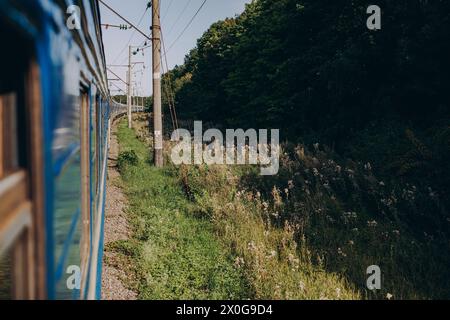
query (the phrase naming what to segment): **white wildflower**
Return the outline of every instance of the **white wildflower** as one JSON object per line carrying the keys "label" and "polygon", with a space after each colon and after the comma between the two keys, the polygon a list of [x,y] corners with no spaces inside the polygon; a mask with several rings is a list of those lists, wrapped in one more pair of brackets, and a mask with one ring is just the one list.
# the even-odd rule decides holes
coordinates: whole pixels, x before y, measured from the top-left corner
{"label": "white wildflower", "polygon": [[368,227],[375,227],[379,224],[374,220],[370,221],[367,222]]}
{"label": "white wildflower", "polygon": [[295,186],[293,180],[289,180],[288,183],[288,187],[290,190],[294,189]]}
{"label": "white wildflower", "polygon": [[257,247],[253,241],[252,241],[248,243],[248,249],[252,251],[256,250],[257,248]]}
{"label": "white wildflower", "polygon": [[302,291],[306,290],[305,289],[305,283],[302,281],[300,281],[299,284],[299,289]]}

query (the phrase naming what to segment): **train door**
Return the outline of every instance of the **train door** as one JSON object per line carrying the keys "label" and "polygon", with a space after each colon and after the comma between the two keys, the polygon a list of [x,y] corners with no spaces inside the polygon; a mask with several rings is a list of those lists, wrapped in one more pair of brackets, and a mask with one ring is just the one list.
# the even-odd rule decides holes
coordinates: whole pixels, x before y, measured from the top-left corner
{"label": "train door", "polygon": [[13,59],[6,58],[2,61],[8,61],[2,69],[0,76],[0,299],[42,299],[46,297],[45,258],[45,225],[44,221],[42,147],[40,82],[39,67],[33,60],[23,54],[27,50],[21,49],[22,54],[11,52]]}

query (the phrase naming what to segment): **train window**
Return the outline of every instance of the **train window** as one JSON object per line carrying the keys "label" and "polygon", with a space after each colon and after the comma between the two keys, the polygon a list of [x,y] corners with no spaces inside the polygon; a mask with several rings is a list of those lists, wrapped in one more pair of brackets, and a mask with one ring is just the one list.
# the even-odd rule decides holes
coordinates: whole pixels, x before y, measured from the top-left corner
{"label": "train window", "polygon": [[33,298],[32,265],[29,260],[33,257],[33,245],[31,235],[32,219],[29,172],[27,167],[27,163],[23,158],[26,152],[26,143],[22,140],[23,134],[17,128],[26,128],[26,123],[23,100],[19,100],[18,97],[23,98],[20,94],[22,89],[18,87],[8,88],[7,92],[0,95],[0,122],[1,134],[0,153],[1,157],[0,184],[0,272],[1,286],[6,282],[6,289],[2,289],[3,298]]}
{"label": "train window", "polygon": [[[90,205],[91,200],[90,193],[90,125],[89,102],[89,97],[86,90],[82,89],[81,92],[81,121],[80,125],[81,147],[81,184],[82,188],[81,197],[82,205],[81,203],[82,211],[82,233],[80,253],[81,255],[81,263],[82,279],[87,279],[87,269],[89,261],[89,257],[91,237],[90,228]],[[84,292],[84,284],[82,283],[83,288],[80,292]]]}
{"label": "train window", "polygon": [[2,50],[2,70],[0,74],[0,299],[42,299],[46,297],[46,275],[45,230],[43,184],[42,118],[40,76],[39,66],[32,57],[33,43],[11,28],[0,21],[0,29],[2,33],[2,42],[7,43],[15,43],[15,48]]}
{"label": "train window", "polygon": [[5,92],[0,95],[0,154],[1,158],[0,165],[0,263],[0,286],[3,287],[3,283],[6,283],[6,289],[2,289],[2,293],[3,298],[18,298],[27,297],[27,293],[24,287],[24,279],[14,275],[28,276],[28,274],[23,275],[19,270],[23,270],[24,260],[28,251],[23,242],[24,235],[31,222],[31,212],[29,209],[29,203],[27,179],[27,172],[19,164],[19,133],[17,129],[18,125],[24,125],[23,119],[19,119],[17,92],[19,88],[4,88]]}

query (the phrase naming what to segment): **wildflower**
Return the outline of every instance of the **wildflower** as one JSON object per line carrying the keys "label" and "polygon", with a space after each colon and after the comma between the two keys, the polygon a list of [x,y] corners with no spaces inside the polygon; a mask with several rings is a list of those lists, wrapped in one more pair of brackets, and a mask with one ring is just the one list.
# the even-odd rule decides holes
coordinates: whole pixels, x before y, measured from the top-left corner
{"label": "wildflower", "polygon": [[357,232],[360,230],[357,228],[353,228],[352,230],[353,232]]}
{"label": "wildflower", "polygon": [[314,176],[317,176],[315,177],[319,176],[319,172],[317,168],[313,168],[313,172]]}
{"label": "wildflower", "polygon": [[399,236],[400,235],[400,231],[398,230],[394,230],[392,231],[395,235]]}
{"label": "wildflower", "polygon": [[354,245],[354,241],[352,240],[350,240],[349,243],[349,245],[353,246]]}
{"label": "wildflower", "polygon": [[393,295],[389,293],[387,293],[386,297],[389,301],[390,300],[393,298]]}
{"label": "wildflower", "polygon": [[236,268],[239,268],[245,264],[244,259],[240,257],[236,257],[235,262],[234,264]]}
{"label": "wildflower", "polygon": [[367,222],[368,227],[376,227],[378,223],[374,220],[370,221]]}
{"label": "wildflower", "polygon": [[275,185],[272,190],[272,195],[276,205],[281,205],[282,203],[282,199],[280,195],[281,192],[280,191]]}
{"label": "wildflower", "polygon": [[382,181],[380,181],[379,184],[381,186],[385,186],[385,183]]}
{"label": "wildflower", "polygon": [[341,289],[340,288],[336,288],[337,299],[338,298],[342,297],[341,296]]}
{"label": "wildflower", "polygon": [[339,175],[341,173],[342,169],[342,167],[338,165],[336,167],[336,171]]}
{"label": "wildflower", "polygon": [[252,241],[248,243],[248,249],[252,251],[256,250],[257,248],[257,247],[253,241]]}
{"label": "wildflower", "polygon": [[316,143],[313,145],[315,150],[318,151],[320,145],[318,144],[320,143]]}
{"label": "wildflower", "polygon": [[302,281],[300,281],[299,284],[299,289],[302,291],[306,290],[305,289],[305,283]]}
{"label": "wildflower", "polygon": [[338,254],[342,256],[342,257],[346,257],[347,256],[345,252],[340,248],[338,248]]}
{"label": "wildflower", "polygon": [[357,213],[355,212],[346,212],[343,214],[344,218],[351,219],[357,219]]}
{"label": "wildflower", "polygon": [[288,187],[290,190],[294,189],[295,186],[293,180],[289,180],[288,183]]}
{"label": "wildflower", "polygon": [[256,198],[258,198],[258,200],[261,196],[261,193],[258,191],[256,194]]}
{"label": "wildflower", "polygon": [[364,167],[367,171],[371,171],[372,169],[370,162],[366,164],[365,163]]}
{"label": "wildflower", "polygon": [[299,157],[300,159],[304,159],[305,157],[305,151],[303,147],[298,146],[298,147],[295,148],[296,153]]}

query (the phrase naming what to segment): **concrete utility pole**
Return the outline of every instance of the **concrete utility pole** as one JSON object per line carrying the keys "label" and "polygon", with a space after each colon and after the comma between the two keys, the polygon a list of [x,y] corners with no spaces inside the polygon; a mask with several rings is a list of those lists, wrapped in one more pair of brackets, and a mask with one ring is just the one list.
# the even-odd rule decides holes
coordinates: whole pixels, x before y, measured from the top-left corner
{"label": "concrete utility pole", "polygon": [[154,156],[155,166],[159,168],[163,167],[163,134],[162,121],[161,98],[161,75],[160,71],[161,67],[161,38],[160,15],[160,0],[152,0],[152,47],[153,53],[152,57],[153,71],[153,107],[154,129]]}
{"label": "concrete utility pole", "polygon": [[129,46],[129,61],[128,65],[127,82],[127,100],[128,106],[127,110],[128,118],[128,127],[131,128],[132,128],[132,114],[131,109],[132,105],[131,94],[131,68],[132,64],[131,63],[132,52],[132,48],[133,47]]}

